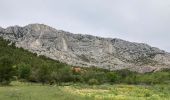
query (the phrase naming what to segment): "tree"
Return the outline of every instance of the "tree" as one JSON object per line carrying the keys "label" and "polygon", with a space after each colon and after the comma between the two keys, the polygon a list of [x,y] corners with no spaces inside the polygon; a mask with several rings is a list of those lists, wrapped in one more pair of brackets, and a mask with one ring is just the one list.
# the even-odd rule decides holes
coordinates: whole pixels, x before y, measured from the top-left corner
{"label": "tree", "polygon": [[38,79],[41,83],[42,81],[42,84],[47,83],[51,80],[51,76],[50,73],[51,75],[50,68],[48,65],[49,64],[44,63],[43,65],[42,63],[42,67],[41,65],[38,72]]}
{"label": "tree", "polygon": [[69,82],[73,81],[73,78],[72,71],[70,67],[62,67],[64,68],[60,68],[58,71],[59,74],[57,74],[61,77],[59,77],[59,81],[64,82]]}
{"label": "tree", "polygon": [[9,57],[4,57],[0,59],[0,84],[5,85],[11,84],[10,83],[14,73],[14,69],[12,65],[12,60],[9,59]]}
{"label": "tree", "polygon": [[29,77],[31,73],[31,66],[27,64],[23,63],[20,63],[18,66],[18,77],[21,79],[26,79],[26,81]]}
{"label": "tree", "polygon": [[119,81],[117,80],[121,79],[118,77],[120,77],[117,73],[113,72],[108,72],[107,74],[107,78],[109,82],[114,83]]}

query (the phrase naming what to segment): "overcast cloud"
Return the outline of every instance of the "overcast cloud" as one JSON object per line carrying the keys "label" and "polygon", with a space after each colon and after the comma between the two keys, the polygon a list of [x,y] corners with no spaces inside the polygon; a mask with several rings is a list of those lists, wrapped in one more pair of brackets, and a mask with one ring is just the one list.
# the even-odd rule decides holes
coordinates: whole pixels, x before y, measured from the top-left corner
{"label": "overcast cloud", "polygon": [[105,37],[118,38],[124,39],[130,41],[139,42],[143,42],[153,46],[158,47],[165,50],[170,52],[170,0],[0,0],[0,26],[5,27],[13,25],[19,25],[23,26],[32,23],[41,23],[49,25],[55,28],[64,30],[69,31],[75,33],[89,34],[94,35]]}

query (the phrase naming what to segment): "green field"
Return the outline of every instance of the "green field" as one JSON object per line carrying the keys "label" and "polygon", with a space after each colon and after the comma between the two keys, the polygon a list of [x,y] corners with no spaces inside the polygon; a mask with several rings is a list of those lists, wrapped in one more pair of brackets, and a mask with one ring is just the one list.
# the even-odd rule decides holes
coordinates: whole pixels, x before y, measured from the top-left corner
{"label": "green field", "polygon": [[11,86],[4,86],[0,87],[0,100],[170,100],[170,86],[168,85],[156,85],[152,86],[140,85],[125,85],[121,84],[117,85],[110,85],[106,84],[102,85],[95,85],[91,86],[83,84],[72,84],[60,86],[54,85],[45,85],[29,83],[18,82],[14,81],[16,82],[12,82]]}

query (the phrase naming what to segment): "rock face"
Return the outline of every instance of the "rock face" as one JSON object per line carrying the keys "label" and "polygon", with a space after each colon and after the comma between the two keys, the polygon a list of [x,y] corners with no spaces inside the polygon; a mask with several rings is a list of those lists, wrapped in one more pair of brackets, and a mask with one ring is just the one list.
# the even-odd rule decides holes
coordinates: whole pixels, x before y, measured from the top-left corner
{"label": "rock face", "polygon": [[46,25],[40,24],[31,24],[24,27],[15,26],[6,28],[7,29],[0,28],[0,36],[11,41],[15,43],[17,47],[22,47],[30,51],[38,54],[39,55],[44,55],[55,60],[58,60],[74,66],[78,66],[87,67],[94,66],[98,67],[112,70],[127,69],[134,71],[136,71],[142,73],[146,72],[150,72],[162,69],[163,68],[170,68],[170,54],[164,51],[154,47],[152,47],[146,44],[130,42],[115,38],[114,39],[110,38],[104,38],[88,35],[74,34],[60,30],[57,30],[53,28]]}

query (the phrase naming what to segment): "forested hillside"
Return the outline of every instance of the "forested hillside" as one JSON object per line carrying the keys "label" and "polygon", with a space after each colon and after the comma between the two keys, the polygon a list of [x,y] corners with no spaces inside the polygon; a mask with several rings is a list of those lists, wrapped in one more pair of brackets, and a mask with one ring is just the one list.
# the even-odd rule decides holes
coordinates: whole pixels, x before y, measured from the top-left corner
{"label": "forested hillside", "polygon": [[92,85],[95,84],[109,83],[112,84],[117,83],[138,84],[153,84],[164,83],[168,84],[170,81],[170,71],[168,70],[159,71],[159,72],[140,74],[135,72],[131,72],[127,70],[114,71],[110,71],[96,68],[95,67],[87,68],[75,67],[47,58],[43,56],[39,56],[21,48],[17,48],[14,44],[0,38],[0,83],[3,84],[9,84],[11,80],[16,80],[34,82],[39,82],[45,84],[59,84],[65,82],[74,82],[87,83]]}

